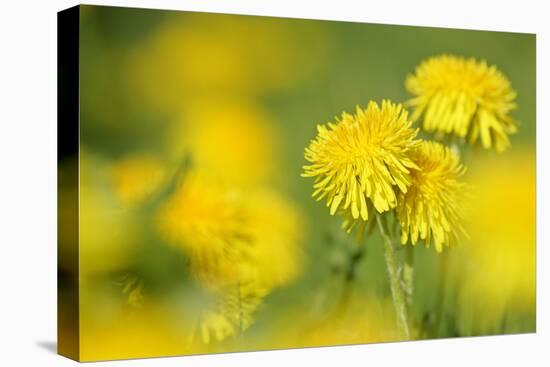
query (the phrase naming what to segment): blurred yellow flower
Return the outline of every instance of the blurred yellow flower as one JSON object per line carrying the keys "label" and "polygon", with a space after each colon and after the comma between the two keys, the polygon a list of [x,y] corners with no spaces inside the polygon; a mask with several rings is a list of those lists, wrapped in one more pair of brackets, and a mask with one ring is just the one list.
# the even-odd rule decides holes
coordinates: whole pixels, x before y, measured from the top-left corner
{"label": "blurred yellow flower", "polygon": [[170,140],[173,153],[176,158],[189,154],[194,168],[202,172],[206,172],[209,176],[228,184],[244,186],[271,182],[277,179],[275,174],[280,164],[280,141],[279,132],[275,124],[259,106],[253,103],[238,99],[225,100],[215,99],[201,99],[190,103],[186,111],[182,116],[182,122],[176,126]]}
{"label": "blurred yellow flower", "polygon": [[401,226],[401,243],[406,244],[409,240],[414,245],[420,240],[424,240],[427,248],[430,244],[432,238],[437,252],[441,252],[444,245],[449,245],[463,229],[463,215],[461,206],[463,201],[464,192],[464,184],[459,181],[460,177],[464,174],[465,168],[460,162],[459,156],[443,145],[435,142],[422,141],[421,145],[411,153],[411,157],[419,169],[411,172],[412,184],[407,192],[401,192],[398,197],[396,211],[397,218]]}
{"label": "blurred yellow flower", "polygon": [[[197,277],[204,280],[217,280],[222,276],[233,280],[237,276],[235,264],[245,258],[251,247],[251,240],[246,224],[246,218],[237,192],[225,189],[218,185],[213,184],[203,177],[193,172],[189,172],[181,185],[165,204],[160,207],[156,222],[161,234],[172,244],[182,249],[189,256],[191,271]],[[235,273],[231,277],[228,273]]]}
{"label": "blurred yellow flower", "polygon": [[212,340],[222,340],[246,329],[252,322],[254,312],[261,303],[264,296],[274,288],[284,285],[295,279],[302,269],[302,256],[298,245],[303,232],[303,221],[297,209],[280,194],[266,189],[249,190],[246,195],[222,185],[217,184],[191,171],[184,179],[182,185],[159,210],[157,222],[161,234],[171,243],[183,249],[189,257],[190,270],[215,300],[214,304],[201,314],[199,325],[202,342],[208,343]]}
{"label": "blurred yellow flower", "polygon": [[245,218],[244,229],[247,237],[250,241],[245,255],[240,259],[220,269],[223,279],[236,280],[253,284],[263,289],[270,291],[274,288],[283,286],[292,282],[302,273],[304,264],[302,251],[300,245],[305,229],[305,224],[301,214],[297,208],[282,195],[272,190],[262,189],[255,189],[240,197]]}
{"label": "blurred yellow flower", "polygon": [[313,197],[320,200],[326,197],[331,216],[340,208],[356,220],[360,218],[365,222],[368,218],[368,199],[380,213],[396,207],[395,185],[402,192],[406,192],[411,183],[410,171],[417,167],[409,157],[409,151],[419,144],[415,139],[417,131],[412,129],[406,111],[401,105],[385,100],[380,107],[376,102],[370,102],[365,110],[358,107],[355,115],[344,113],[338,122],[317,126],[318,135],[305,150],[305,158],[312,164],[304,166],[303,177],[315,177]]}
{"label": "blurred yellow flower", "polygon": [[281,195],[271,190],[257,189],[248,191],[246,195],[239,191],[214,183],[195,173],[190,173],[176,192],[159,210],[157,224],[161,234],[171,243],[182,248],[189,257],[191,270],[198,278],[216,286],[251,279],[269,289],[287,283],[298,275],[301,262],[301,253],[298,246],[304,226],[301,215],[297,209]]}
{"label": "blurred yellow flower", "polygon": [[507,78],[493,65],[489,66],[486,62],[449,55],[443,55],[430,58],[419,65],[414,74],[408,76],[405,83],[408,91],[415,96],[406,104],[415,108],[412,117],[413,121],[423,117],[423,127],[426,131],[452,135],[462,138],[467,138],[469,143],[473,144],[479,141],[485,149],[495,148],[499,152],[503,151],[510,145],[509,136],[517,131],[516,123],[508,114],[517,107],[515,102],[516,94]]}
{"label": "blurred yellow flower", "polygon": [[[471,187],[476,199],[472,203],[468,231],[472,238],[464,245],[463,253],[457,260],[457,275],[460,284],[459,293],[465,335],[501,332],[502,321],[518,315],[530,315],[529,319],[534,320],[536,300],[536,167],[533,149],[483,159],[472,167]],[[529,324],[526,329],[517,329],[518,332],[530,330],[535,324]]]}
{"label": "blurred yellow flower", "polygon": [[149,199],[155,194],[166,181],[168,177],[166,168],[159,159],[149,155],[132,155],[123,158],[113,164],[112,169],[112,173],[115,191],[123,204],[128,205],[137,204]]}

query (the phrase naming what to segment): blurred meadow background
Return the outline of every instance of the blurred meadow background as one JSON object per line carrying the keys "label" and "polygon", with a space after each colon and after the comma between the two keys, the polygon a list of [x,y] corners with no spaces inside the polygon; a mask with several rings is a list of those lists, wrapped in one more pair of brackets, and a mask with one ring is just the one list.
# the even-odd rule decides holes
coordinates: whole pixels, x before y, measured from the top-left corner
{"label": "blurred meadow background", "polygon": [[[481,59],[496,65],[510,80],[517,93],[518,109],[511,114],[520,122],[518,133],[511,137],[511,148],[503,154],[477,149],[462,158],[468,167],[465,179],[472,188],[467,227],[469,238],[443,256],[421,245],[415,246],[415,292],[411,315],[413,339],[535,332],[535,35],[356,23],[89,6],[81,6],[80,51],[80,144],[80,339],[82,360],[108,359],[395,341],[399,341],[379,234],[364,238],[365,254],[356,257],[358,244],[340,228],[341,218],[329,216],[324,204],[311,199],[311,181],[301,177],[304,149],[316,133],[316,126],[371,100],[407,101],[404,79],[425,58],[445,53]],[[256,245],[238,274],[247,273],[247,282],[234,278],[236,254],[223,252],[221,242],[227,238]],[[205,274],[188,262],[190,258],[204,256],[203,246],[214,247],[207,254],[221,257],[223,274]],[[60,232],[61,253],[72,245]]]}

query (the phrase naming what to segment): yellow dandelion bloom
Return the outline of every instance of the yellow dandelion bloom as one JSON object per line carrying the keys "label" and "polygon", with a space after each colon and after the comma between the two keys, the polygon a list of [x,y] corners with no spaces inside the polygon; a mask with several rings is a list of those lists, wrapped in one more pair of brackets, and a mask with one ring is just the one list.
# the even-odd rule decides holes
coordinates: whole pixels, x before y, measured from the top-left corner
{"label": "yellow dandelion bloom", "polygon": [[206,305],[199,318],[198,328],[202,341],[207,344],[214,340],[223,340],[247,329],[253,321],[253,315],[265,295],[274,288],[287,284],[299,275],[302,263],[301,253],[298,246],[303,228],[301,214],[283,195],[268,189],[249,190],[246,194],[216,183],[195,172],[189,172],[181,185],[167,202],[159,208],[157,223],[158,229],[168,242],[180,248],[188,255],[190,271],[214,301],[214,305]]}
{"label": "yellow dandelion bloom", "polygon": [[146,155],[132,155],[115,162],[112,168],[112,173],[115,192],[123,204],[128,205],[137,204],[151,198],[162,186],[166,181],[168,177],[166,168],[159,160],[152,156]]}
{"label": "yellow dandelion bloom", "polygon": [[170,243],[182,249],[189,257],[191,270],[198,278],[215,287],[236,281],[253,280],[270,289],[287,283],[296,278],[299,273],[302,256],[298,245],[302,237],[303,229],[303,221],[301,213],[282,195],[273,190],[263,189],[249,190],[245,196],[243,192],[213,182],[193,172],[186,176],[182,185],[165,204],[160,207],[156,221],[160,233]]}
{"label": "yellow dandelion bloom", "polygon": [[235,264],[245,257],[251,245],[251,241],[246,225],[246,219],[236,192],[224,189],[193,173],[189,173],[182,184],[173,195],[159,210],[156,223],[160,233],[172,244],[182,249],[190,258],[191,272],[196,276],[205,280],[214,280],[223,276],[227,279],[232,279],[230,273],[237,271]]}
{"label": "yellow dandelion bloom", "polygon": [[365,222],[368,218],[368,207],[370,202],[377,211],[381,213],[395,207],[397,203],[395,190],[405,193],[411,183],[411,169],[415,169],[416,165],[409,157],[409,152],[419,143],[415,139],[417,131],[413,130],[406,110],[400,105],[386,100],[380,105],[371,101],[365,110],[358,107],[355,115],[344,113],[337,122],[317,126],[318,135],[305,150],[305,157],[311,164],[304,167],[303,177],[315,177],[313,197],[319,200],[327,198],[327,207],[330,207],[330,214],[334,215],[339,209],[356,220],[360,218]]}
{"label": "yellow dandelion bloom", "polygon": [[280,163],[280,133],[275,123],[259,105],[239,98],[199,98],[190,102],[181,117],[180,123],[175,126],[169,142],[175,159],[188,153],[196,169],[202,172],[207,172],[209,176],[228,184],[243,186],[251,186],[276,181]]}
{"label": "yellow dandelion bloom", "polygon": [[414,74],[408,76],[406,80],[406,89],[415,96],[406,103],[415,108],[411,119],[416,120],[422,117],[423,121],[423,127],[426,131],[453,135],[462,138],[467,138],[470,144],[476,144],[479,140],[485,149],[495,148],[499,153],[510,146],[509,135],[517,132],[517,126],[514,120],[509,116],[510,112],[516,108],[515,98],[516,94],[507,78],[493,65],[489,65],[484,61],[478,61],[472,58],[468,59],[449,55],[443,55],[428,59],[418,66]]}
{"label": "yellow dandelion bloom", "polygon": [[410,240],[414,246],[419,240],[424,240],[427,248],[432,239],[438,252],[442,251],[443,245],[449,245],[462,229],[461,196],[464,190],[464,184],[458,180],[465,173],[465,168],[460,162],[459,157],[448,148],[436,142],[422,141],[421,145],[411,154],[415,163],[420,169],[411,172],[412,185],[406,193],[400,193],[397,201],[396,214],[401,227],[401,243],[405,244]]}

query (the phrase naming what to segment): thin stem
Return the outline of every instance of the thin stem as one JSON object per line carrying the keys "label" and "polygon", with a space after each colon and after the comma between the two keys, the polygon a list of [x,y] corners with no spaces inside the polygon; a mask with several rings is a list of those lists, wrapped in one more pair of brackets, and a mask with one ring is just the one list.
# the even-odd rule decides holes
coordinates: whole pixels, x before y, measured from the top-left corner
{"label": "thin stem", "polygon": [[436,313],[434,323],[436,335],[440,335],[442,328],[442,323],[443,319],[445,302],[446,288],[448,268],[448,255],[447,251],[443,251],[439,257],[440,262],[439,265],[439,281],[436,298],[437,303],[436,308]]}
{"label": "thin stem", "polygon": [[414,288],[414,249],[412,245],[407,245],[405,251],[405,262],[403,274],[404,286],[404,290],[406,295],[407,307],[409,317],[412,313],[413,300]]}
{"label": "thin stem", "polygon": [[381,215],[376,216],[378,225],[384,244],[384,249],[386,265],[390,282],[390,286],[392,294],[393,303],[396,315],[398,329],[400,336],[405,339],[410,339],[406,303],[403,290],[401,286],[397,263],[395,256],[392,240],[389,235],[386,222],[385,217]]}

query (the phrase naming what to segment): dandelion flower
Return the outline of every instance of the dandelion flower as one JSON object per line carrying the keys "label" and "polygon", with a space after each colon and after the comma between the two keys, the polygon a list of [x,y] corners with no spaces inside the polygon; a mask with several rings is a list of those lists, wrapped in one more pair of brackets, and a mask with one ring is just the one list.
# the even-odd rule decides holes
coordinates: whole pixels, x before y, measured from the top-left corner
{"label": "dandelion flower", "polygon": [[332,216],[339,210],[345,215],[350,216],[356,221],[360,218],[364,221],[368,220],[368,207],[371,203],[378,212],[382,213],[395,207],[397,203],[395,190],[406,193],[411,183],[411,170],[417,167],[409,157],[409,151],[419,144],[415,138],[418,132],[412,128],[407,112],[400,104],[395,104],[384,100],[380,106],[372,100],[364,110],[357,106],[355,115],[344,113],[337,122],[317,126],[318,135],[305,150],[305,157],[311,164],[304,167],[303,177],[315,177],[313,197],[320,200],[326,197],[326,202]]}
{"label": "dandelion flower", "polygon": [[236,190],[215,183],[195,172],[189,172],[181,185],[159,210],[157,220],[158,230],[167,241],[185,252],[189,259],[189,269],[213,301],[201,313],[198,328],[203,342],[207,344],[214,340],[219,341],[246,330],[252,323],[255,310],[260,306],[263,299],[272,289],[287,284],[298,276],[301,266],[301,254],[298,247],[302,226],[301,215],[285,197],[272,190],[264,189],[249,190],[246,196]]}
{"label": "dandelion flower", "polygon": [[230,190],[226,190],[196,174],[189,172],[185,178],[185,182],[176,191],[173,195],[159,210],[157,218],[157,226],[160,232],[168,242],[182,249],[188,256],[190,260],[190,270],[198,279],[214,281],[222,276],[227,279],[231,278],[230,271],[236,271],[235,264],[247,256],[251,242],[246,223],[246,219],[236,193]]}
{"label": "dandelion flower", "polygon": [[480,141],[482,146],[486,149],[494,148],[499,152],[503,151],[510,146],[509,135],[517,131],[516,123],[508,114],[516,108],[515,98],[517,93],[512,89],[510,82],[494,65],[489,65],[484,61],[447,55],[430,58],[419,65],[413,75],[409,75],[406,80],[406,89],[415,96],[406,103],[414,108],[412,120],[423,118],[423,127],[426,131],[452,135],[462,138],[467,138],[470,144],[474,144]]}
{"label": "dandelion flower", "polygon": [[181,116],[181,123],[175,125],[169,144],[175,158],[189,154],[194,166],[202,172],[208,173],[208,177],[212,177],[227,184],[241,187],[269,183],[276,181],[280,163],[280,133],[275,122],[271,120],[268,114],[259,106],[239,98],[226,99],[222,98],[197,98],[192,101]]}
{"label": "dandelion flower", "polygon": [[459,182],[459,178],[464,174],[466,168],[459,162],[459,157],[448,148],[438,143],[423,141],[418,149],[412,153],[413,159],[420,169],[411,172],[412,184],[407,193],[400,193],[396,210],[396,214],[401,227],[401,243],[405,244],[410,240],[414,246],[421,239],[425,241],[427,247],[432,238],[437,252],[441,252],[444,244],[448,246],[462,229],[461,222],[462,216],[460,196],[464,189],[463,183]]}
{"label": "dandelion flower", "polygon": [[241,281],[253,280],[269,289],[286,284],[297,277],[300,271],[301,253],[298,246],[303,228],[302,217],[299,211],[282,195],[273,190],[263,189],[250,190],[246,196],[236,190],[216,184],[195,173],[189,173],[181,187],[173,195],[159,210],[157,224],[159,231],[168,242],[182,249],[189,257],[190,269],[193,274],[208,285],[218,286]]}

